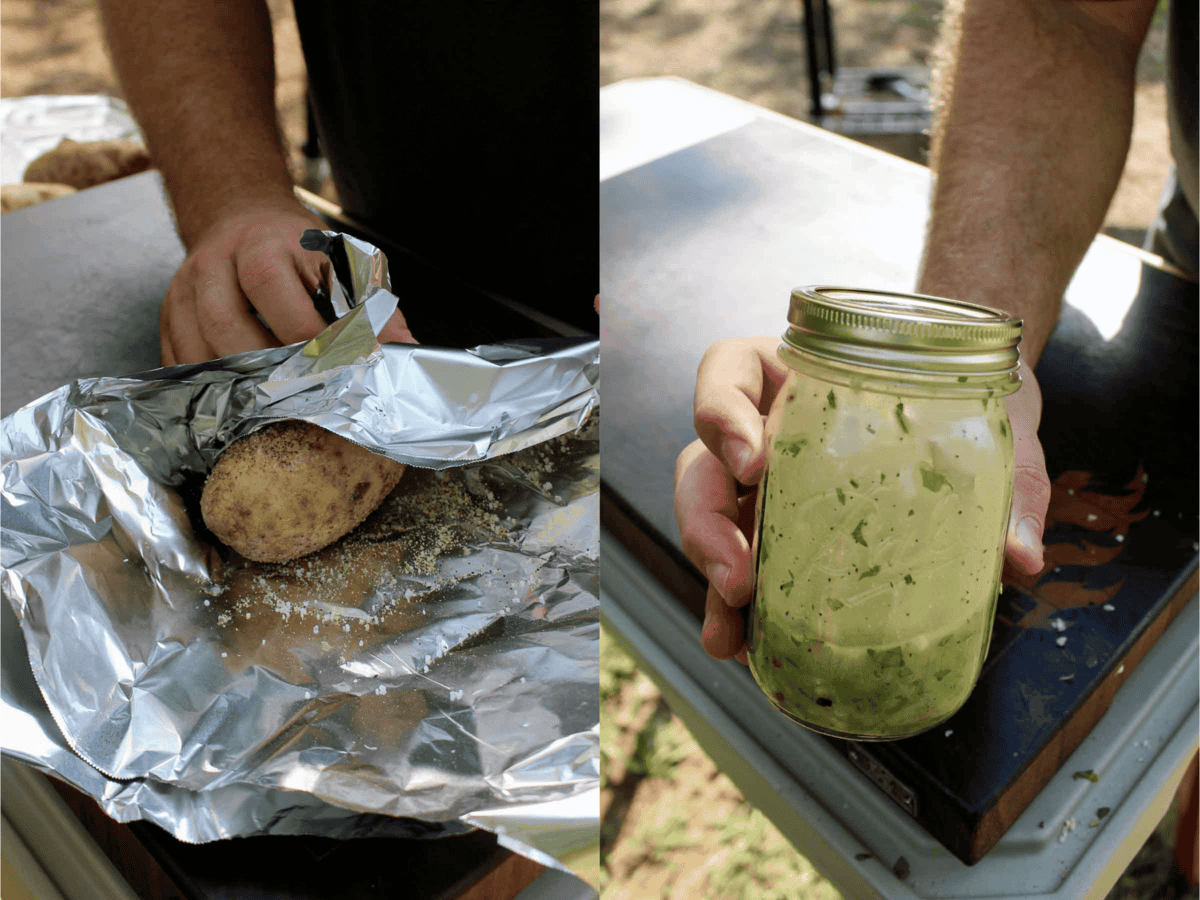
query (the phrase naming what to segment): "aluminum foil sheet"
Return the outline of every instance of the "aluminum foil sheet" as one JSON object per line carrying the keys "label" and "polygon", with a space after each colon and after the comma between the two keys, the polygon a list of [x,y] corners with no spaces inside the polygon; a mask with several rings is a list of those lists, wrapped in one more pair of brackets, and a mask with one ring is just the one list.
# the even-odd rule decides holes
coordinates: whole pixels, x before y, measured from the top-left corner
{"label": "aluminum foil sheet", "polygon": [[[28,405],[1,422],[4,624],[3,746],[5,753],[56,774],[90,794],[117,820],[149,819],[186,842],[263,834],[426,836],[487,827],[513,849],[552,865],[598,840],[598,751],[599,355],[596,341],[496,345],[464,351],[377,342],[375,337],[395,308],[381,252],[340,235],[308,233],[332,259],[328,298],[341,317],[311,342],[124,377],[78,380]],[[332,548],[286,565],[252,564],[210,538],[196,509],[203,478],[226,445],[268,422],[284,418],[309,421],[410,466],[396,491],[364,525]]]}
{"label": "aluminum foil sheet", "polygon": [[55,148],[64,136],[81,142],[126,139],[141,141],[141,135],[136,122],[123,101],[117,98],[93,95],[44,95],[0,99],[0,184],[21,183],[26,168],[37,157]]}

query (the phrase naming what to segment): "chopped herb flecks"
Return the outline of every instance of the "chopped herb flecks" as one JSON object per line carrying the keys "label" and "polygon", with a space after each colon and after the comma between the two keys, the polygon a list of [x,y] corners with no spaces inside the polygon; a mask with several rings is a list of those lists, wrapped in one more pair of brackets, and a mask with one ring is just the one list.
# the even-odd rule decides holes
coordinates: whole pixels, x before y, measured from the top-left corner
{"label": "chopped herb flecks", "polygon": [[866,523],[865,520],[861,520],[852,532],[851,536],[855,542],[865,547],[868,545],[862,533],[864,527]]}
{"label": "chopped herb flecks", "polygon": [[943,474],[933,469],[922,465],[920,468],[923,487],[935,493],[940,490],[942,486],[949,486],[953,489],[948,480]]}

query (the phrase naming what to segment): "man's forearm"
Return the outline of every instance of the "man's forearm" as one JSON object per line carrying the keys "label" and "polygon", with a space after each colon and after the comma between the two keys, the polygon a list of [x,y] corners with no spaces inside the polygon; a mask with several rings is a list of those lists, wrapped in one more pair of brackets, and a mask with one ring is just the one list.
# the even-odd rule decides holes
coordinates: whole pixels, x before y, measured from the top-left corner
{"label": "man's forearm", "polygon": [[953,62],[943,62],[931,162],[935,178],[930,222],[918,290],[1010,310],[1026,320],[1022,350],[1028,362],[1036,362],[1056,321],[1063,291],[1103,221],[1123,167],[1131,131],[1136,58],[1153,10],[1153,0],[1072,3],[1061,0],[966,0],[965,4],[950,4],[945,48],[953,51]]}
{"label": "man's forearm", "polygon": [[190,249],[198,236],[224,213],[258,202],[288,203],[292,195],[292,181],[280,136],[275,101],[275,67],[269,10],[264,0],[99,0],[110,51],[126,97],[144,133],[151,156],[163,176],[183,243]]}

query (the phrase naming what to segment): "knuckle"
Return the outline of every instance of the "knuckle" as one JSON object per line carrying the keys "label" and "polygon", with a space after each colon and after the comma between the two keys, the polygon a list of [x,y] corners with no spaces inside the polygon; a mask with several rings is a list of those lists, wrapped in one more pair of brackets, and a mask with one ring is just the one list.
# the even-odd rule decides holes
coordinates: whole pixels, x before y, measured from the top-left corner
{"label": "knuckle", "polygon": [[220,334],[230,330],[234,317],[230,299],[222,295],[209,293],[203,293],[198,296],[195,306],[195,314],[197,323],[202,333]]}
{"label": "knuckle", "polygon": [[238,259],[237,267],[238,279],[248,294],[282,278],[284,260],[269,248],[260,247]]}
{"label": "knuckle", "polygon": [[691,521],[685,517],[679,517],[677,512],[677,516],[681,538],[681,546],[686,558],[702,570],[704,569],[709,557],[705,547]]}
{"label": "knuckle", "polygon": [[188,254],[171,283],[169,290],[176,289],[179,284],[194,279],[209,267],[210,252],[203,248],[199,248]]}
{"label": "knuckle", "polygon": [[1014,493],[1023,497],[1027,503],[1033,505],[1043,512],[1048,508],[1051,495],[1051,486],[1044,467],[1031,464],[1017,465],[1014,470],[1013,483]]}
{"label": "knuckle", "polygon": [[685,557],[702,571],[704,570],[707,558],[695,541],[689,538],[684,540],[682,544]]}
{"label": "knuckle", "polygon": [[674,486],[677,505],[685,473],[694,454],[691,444],[678,454],[676,459],[674,469]]}

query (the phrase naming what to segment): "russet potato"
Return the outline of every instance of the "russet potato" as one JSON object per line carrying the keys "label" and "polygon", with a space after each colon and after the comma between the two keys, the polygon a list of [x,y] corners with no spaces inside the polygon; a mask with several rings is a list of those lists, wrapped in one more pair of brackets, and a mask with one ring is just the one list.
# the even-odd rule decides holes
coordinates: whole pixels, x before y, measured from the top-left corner
{"label": "russet potato", "polygon": [[321,549],[348,533],[362,522],[396,486],[405,466],[316,426],[295,420],[272,424],[233,443],[222,454],[206,480],[201,497],[201,512],[206,525],[220,541],[250,560],[273,563],[289,561]]}
{"label": "russet potato", "polygon": [[145,148],[137,142],[129,140],[110,140],[77,142],[65,137],[56,147],[33,160],[26,169],[23,180],[27,182],[54,183],[66,184],[81,190],[145,171],[151,167],[151,160]]}
{"label": "russet potato", "polygon": [[39,183],[30,183],[12,184],[0,186],[0,215],[18,209],[26,208],[53,199],[77,192],[69,184]]}

